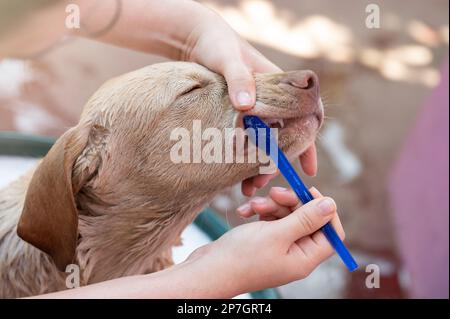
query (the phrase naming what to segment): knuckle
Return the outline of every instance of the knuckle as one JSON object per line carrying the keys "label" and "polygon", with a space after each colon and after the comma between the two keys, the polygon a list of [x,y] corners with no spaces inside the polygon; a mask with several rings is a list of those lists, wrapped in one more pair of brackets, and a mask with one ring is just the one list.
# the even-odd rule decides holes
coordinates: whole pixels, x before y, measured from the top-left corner
{"label": "knuckle", "polygon": [[250,83],[254,81],[251,72],[244,66],[238,66],[240,67],[228,69],[224,72],[227,79],[238,83],[245,83],[250,82]]}
{"label": "knuckle", "polygon": [[300,225],[305,231],[310,232],[314,231],[314,223],[312,219],[309,215],[308,212],[303,212],[305,213],[297,214],[296,214]]}
{"label": "knuckle", "polygon": [[330,257],[334,254],[334,250],[331,244],[327,244],[327,246],[323,249],[321,259],[324,260],[325,260]]}

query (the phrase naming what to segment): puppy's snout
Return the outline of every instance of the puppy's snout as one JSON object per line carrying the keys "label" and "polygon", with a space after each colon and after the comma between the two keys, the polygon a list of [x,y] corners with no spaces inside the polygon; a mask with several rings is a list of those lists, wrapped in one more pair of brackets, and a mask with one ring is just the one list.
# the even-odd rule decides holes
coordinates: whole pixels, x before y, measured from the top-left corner
{"label": "puppy's snout", "polygon": [[318,77],[312,70],[302,70],[287,73],[280,79],[280,83],[285,91],[287,92],[298,100],[298,106],[301,112],[305,115],[314,114],[320,123],[323,121],[323,106],[320,97],[319,82]]}
{"label": "puppy's snout", "polygon": [[299,89],[303,94],[307,91],[318,96],[319,92],[319,82],[318,77],[313,71],[307,70],[303,70],[301,71],[297,71],[287,74],[286,77],[282,78],[280,82],[288,85],[296,89]]}

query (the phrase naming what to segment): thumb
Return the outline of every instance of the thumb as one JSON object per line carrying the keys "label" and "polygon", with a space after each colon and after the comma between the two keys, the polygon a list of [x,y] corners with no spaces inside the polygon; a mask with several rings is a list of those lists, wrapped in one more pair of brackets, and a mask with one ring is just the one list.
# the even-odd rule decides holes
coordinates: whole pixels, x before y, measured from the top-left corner
{"label": "thumb", "polygon": [[237,62],[228,65],[223,73],[228,86],[228,90],[229,96],[233,105],[237,110],[241,111],[245,111],[250,109],[254,107],[255,101],[255,97],[256,93],[254,77],[247,66],[241,62]]}
{"label": "thumb", "polygon": [[278,233],[283,235],[283,237],[291,243],[301,238],[313,233],[319,229],[332,219],[333,216],[336,211],[336,205],[333,199],[326,197],[321,197],[323,198],[316,199],[304,205],[297,209],[289,215],[277,221]]}

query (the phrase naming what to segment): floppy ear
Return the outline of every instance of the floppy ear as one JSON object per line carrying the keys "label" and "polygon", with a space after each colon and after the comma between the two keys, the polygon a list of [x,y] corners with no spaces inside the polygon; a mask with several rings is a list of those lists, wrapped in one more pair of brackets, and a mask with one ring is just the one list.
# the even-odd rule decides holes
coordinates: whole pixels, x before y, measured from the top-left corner
{"label": "floppy ear", "polygon": [[27,191],[23,209],[17,229],[18,236],[29,243],[50,255],[59,269],[65,272],[65,267],[73,262],[77,243],[78,231],[78,217],[74,194],[79,191],[79,187],[73,188],[72,173],[75,162],[86,146],[89,138],[90,127],[74,127],[59,138],[37,168],[33,175]]}

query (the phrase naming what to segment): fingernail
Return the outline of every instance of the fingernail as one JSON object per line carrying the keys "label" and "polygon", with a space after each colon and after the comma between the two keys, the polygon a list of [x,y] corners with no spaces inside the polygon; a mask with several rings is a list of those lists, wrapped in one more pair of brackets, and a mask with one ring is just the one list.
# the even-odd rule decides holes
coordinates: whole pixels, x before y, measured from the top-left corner
{"label": "fingernail", "polygon": [[239,106],[250,106],[252,105],[252,101],[251,97],[249,93],[245,91],[240,91],[237,95],[237,102]]}
{"label": "fingernail", "polygon": [[283,187],[273,187],[273,189],[280,192],[285,192],[289,190]]}
{"label": "fingernail", "polygon": [[264,204],[268,201],[266,199],[261,197],[262,198],[256,198],[251,200],[252,203],[259,204]]}
{"label": "fingernail", "polygon": [[317,205],[317,206],[321,214],[325,216],[329,215],[334,211],[335,207],[334,201],[332,199],[328,198],[323,198]]}
{"label": "fingernail", "polygon": [[250,204],[246,203],[242,205],[237,208],[237,211],[242,214],[243,214],[249,211],[251,207],[250,208]]}
{"label": "fingernail", "polygon": [[318,189],[316,187],[312,186],[312,188],[311,186],[309,190],[312,194],[314,192],[319,193]]}

